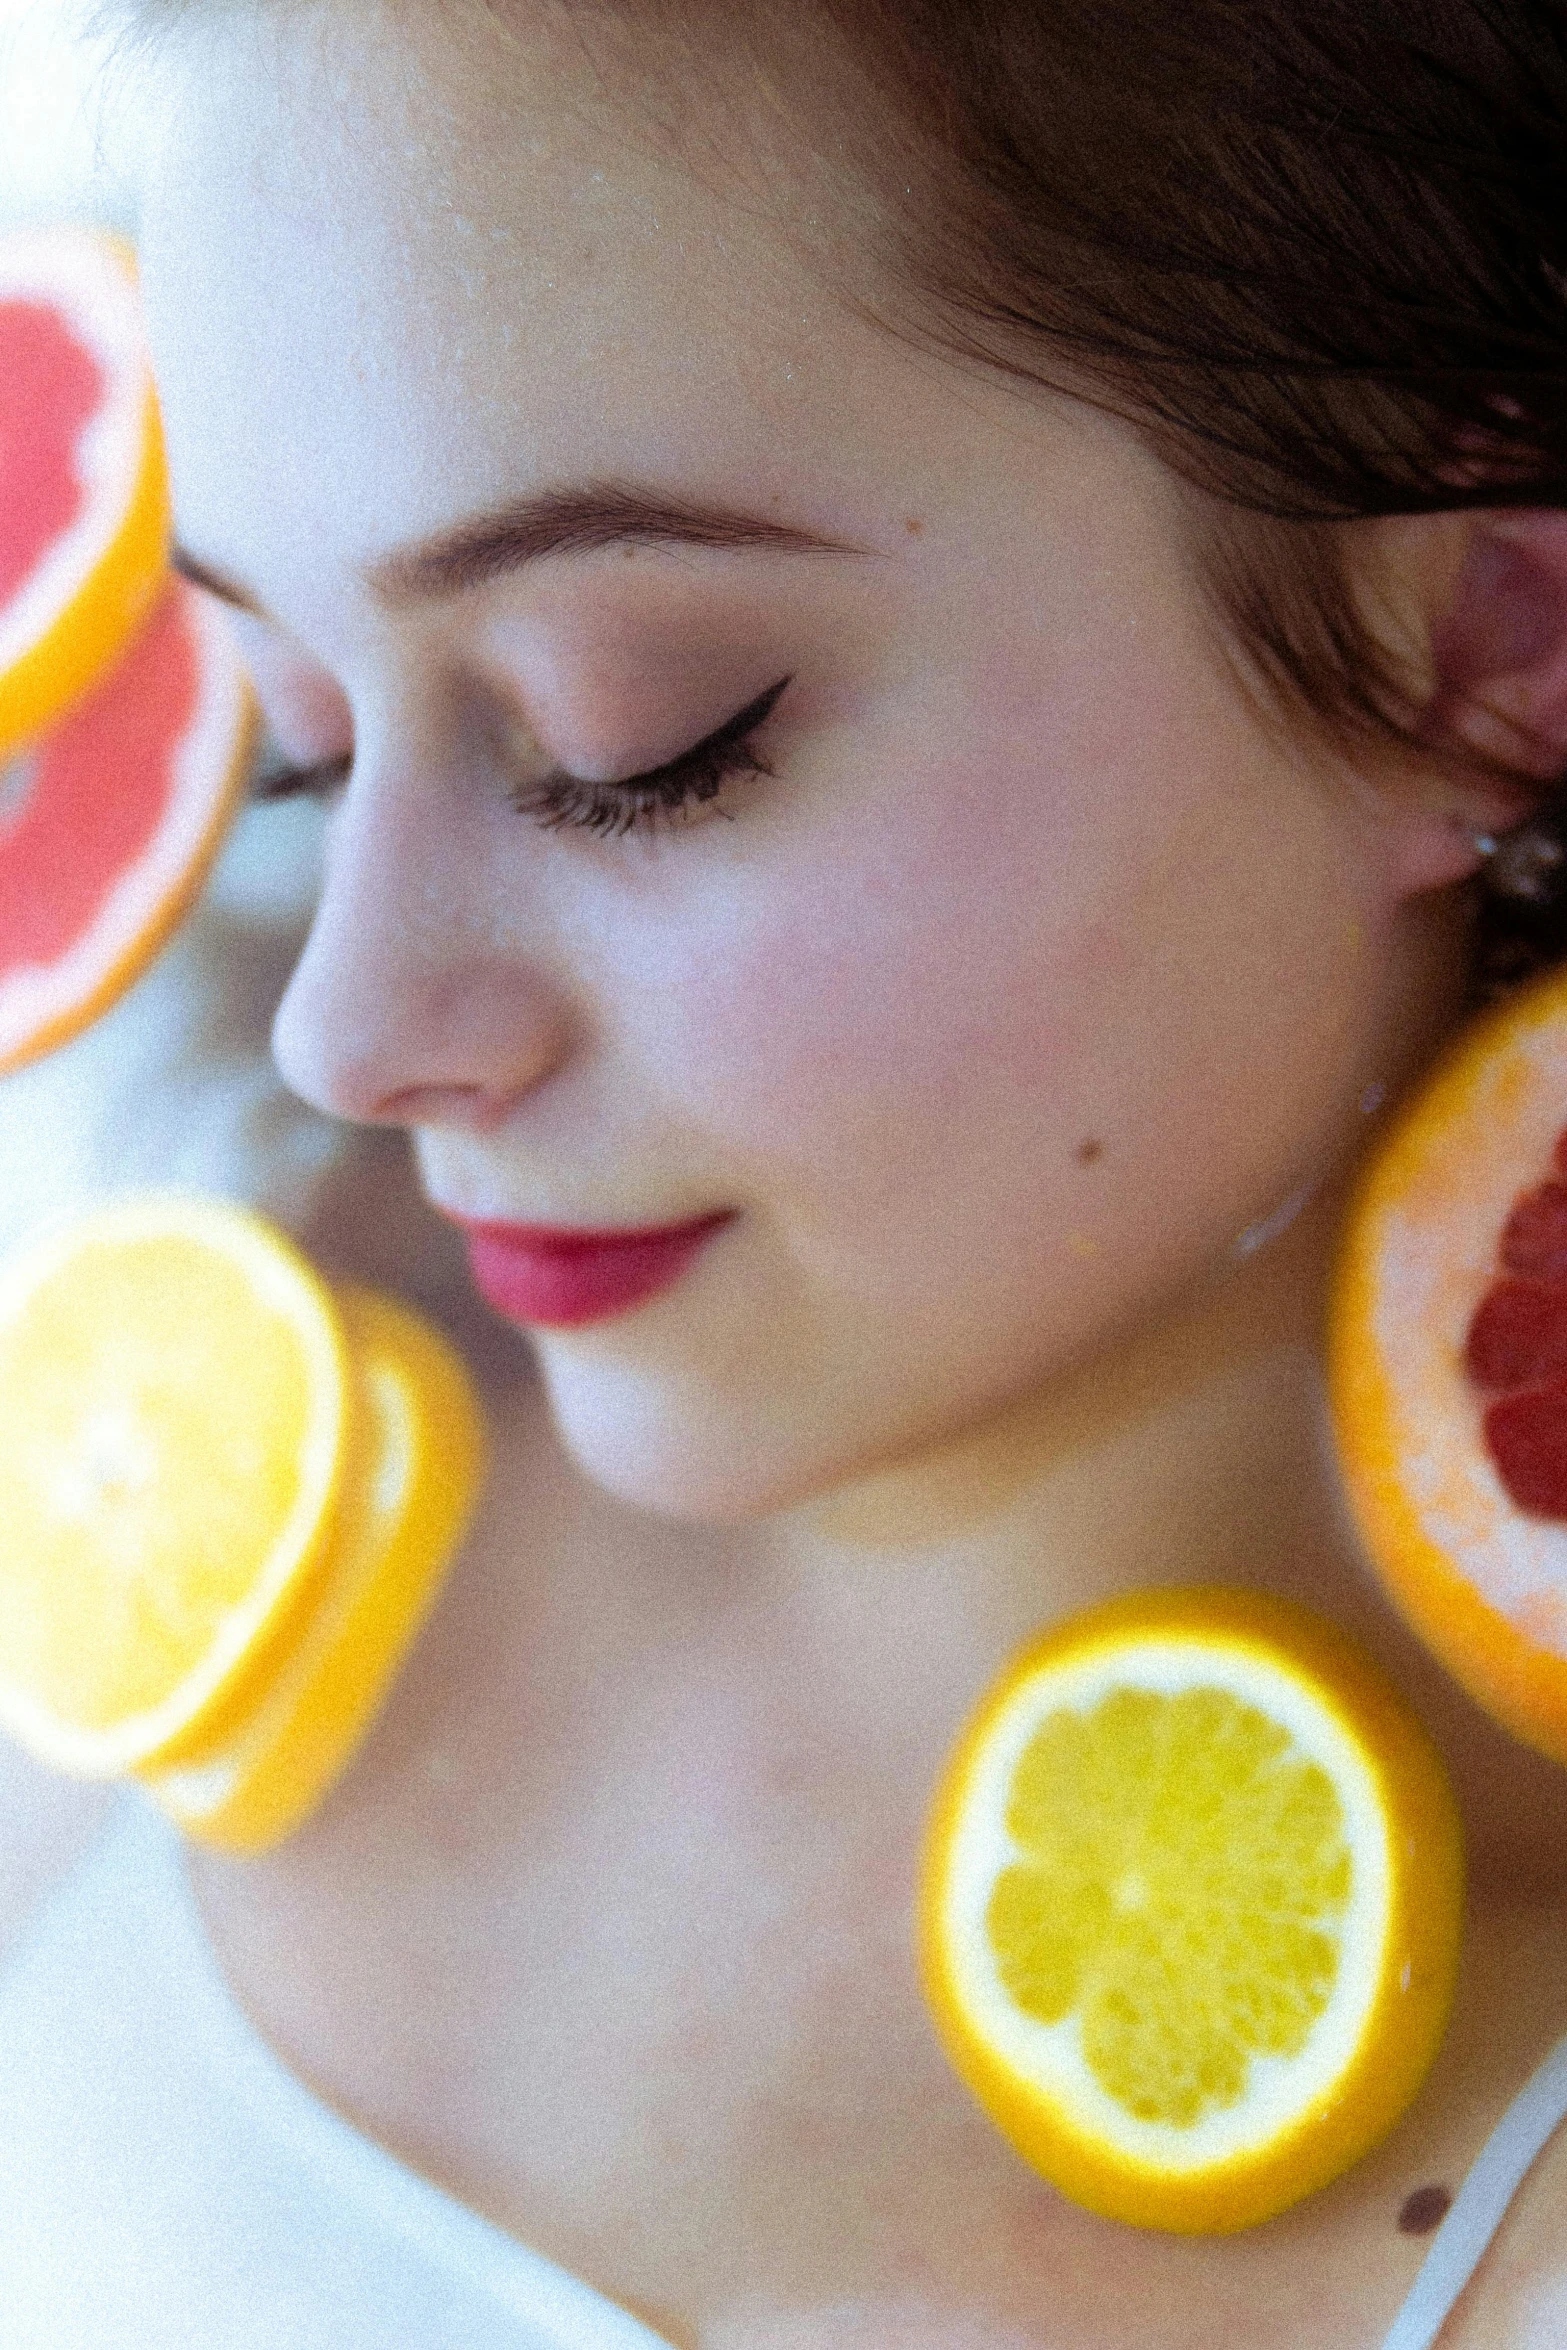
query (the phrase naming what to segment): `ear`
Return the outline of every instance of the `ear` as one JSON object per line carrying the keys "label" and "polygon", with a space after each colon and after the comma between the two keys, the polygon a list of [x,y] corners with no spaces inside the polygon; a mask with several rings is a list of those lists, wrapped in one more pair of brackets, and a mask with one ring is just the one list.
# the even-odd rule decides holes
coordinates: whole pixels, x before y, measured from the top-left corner
{"label": "ear", "polygon": [[1407,657],[1425,743],[1465,748],[1510,770],[1517,784],[1436,783],[1399,846],[1400,883],[1408,890],[1441,886],[1476,870],[1476,835],[1503,833],[1528,816],[1542,787],[1567,775],[1567,511],[1540,509],[1402,517],[1382,524],[1380,618],[1390,623]]}
{"label": "ear", "polygon": [[1431,716],[1455,739],[1543,784],[1567,771],[1567,511],[1542,510],[1475,518],[1451,605],[1431,633],[1437,691]]}

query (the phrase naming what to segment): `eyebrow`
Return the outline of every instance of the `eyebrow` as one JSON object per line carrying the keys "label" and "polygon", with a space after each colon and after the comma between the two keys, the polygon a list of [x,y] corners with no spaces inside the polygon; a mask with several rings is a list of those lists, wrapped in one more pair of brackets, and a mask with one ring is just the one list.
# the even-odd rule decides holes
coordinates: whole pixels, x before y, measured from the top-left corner
{"label": "eyebrow", "polygon": [[[469,517],[374,560],[358,574],[374,602],[389,613],[468,589],[552,555],[589,552],[619,544],[676,544],[712,548],[865,555],[876,551],[788,523],[717,504],[672,499],[612,482],[531,493]],[[171,568],[225,602],[270,622],[274,617],[242,584],[202,562],[176,541],[170,552]]]}

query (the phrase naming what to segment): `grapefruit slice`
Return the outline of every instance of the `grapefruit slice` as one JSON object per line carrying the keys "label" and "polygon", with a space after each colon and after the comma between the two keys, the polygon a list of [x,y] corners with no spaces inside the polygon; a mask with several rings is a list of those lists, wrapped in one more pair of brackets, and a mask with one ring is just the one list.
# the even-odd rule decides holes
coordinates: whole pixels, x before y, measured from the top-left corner
{"label": "grapefruit slice", "polygon": [[0,762],[0,1072],[49,1051],[90,1023],[131,984],[165,941],[203,881],[237,807],[259,729],[259,709],[232,632],[213,600],[167,573],[164,592],[130,649],[103,680],[41,739]]}
{"label": "grapefruit slice", "polygon": [[259,1217],[225,1203],[184,1195],[133,1196],[31,1237],[0,1265],[0,1489],[6,1500],[0,1559],[0,1726],[48,1765],[88,1777],[111,1777],[191,1742],[287,1647],[321,1578],[362,1434],[357,1390],[341,1320],[328,1288],[283,1235]]}
{"label": "grapefruit slice", "polygon": [[1333,1298],[1329,1344],[1329,1391],[1346,1494],[1368,1554],[1396,1604],[1454,1677],[1518,1738],[1567,1763],[1567,1140],[1567,972],[1555,970],[1478,1020],[1404,1107],[1364,1175],[1348,1220]]}
{"label": "grapefruit slice", "polygon": [[156,597],[166,568],[170,527],[169,494],[158,406],[144,341],[133,247],[111,234],[66,226],[12,231],[0,238],[0,651],[0,759],[46,729],[126,650]]}
{"label": "grapefruit slice", "polygon": [[1417,2093],[1447,2029],[1460,1950],[1463,1874],[1459,1819],[1442,1759],[1396,1690],[1336,1627],[1284,1602],[1232,1589],[1144,1590],[1067,1620],[1013,1658],[953,1750],[927,1832],[920,1907],[920,1958],[926,1996],[953,2067],[1020,2154],[1071,2200],[1126,2223],[1176,2232],[1231,2232],[1277,2213],[1340,2174],[1384,2136]]}

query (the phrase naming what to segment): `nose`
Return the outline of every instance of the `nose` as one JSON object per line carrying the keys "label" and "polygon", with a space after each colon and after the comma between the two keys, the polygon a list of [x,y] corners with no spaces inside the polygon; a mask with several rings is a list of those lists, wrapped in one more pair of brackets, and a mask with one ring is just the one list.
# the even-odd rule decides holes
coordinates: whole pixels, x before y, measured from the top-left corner
{"label": "nose", "polygon": [[361,757],[330,822],[322,892],[305,947],[275,1016],[272,1049],[285,1080],[300,1097],[331,1116],[371,1125],[493,1127],[559,1064],[570,1046],[566,995],[526,932],[514,879],[516,835],[495,837],[496,812],[403,774],[375,773]]}

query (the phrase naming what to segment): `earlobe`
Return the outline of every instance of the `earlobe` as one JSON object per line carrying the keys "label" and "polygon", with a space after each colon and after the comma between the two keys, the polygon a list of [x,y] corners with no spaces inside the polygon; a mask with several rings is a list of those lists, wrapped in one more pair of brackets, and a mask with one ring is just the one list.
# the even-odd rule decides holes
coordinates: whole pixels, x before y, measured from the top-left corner
{"label": "earlobe", "polygon": [[1405,801],[1397,827],[1398,885],[1405,895],[1439,888],[1472,876],[1539,804],[1542,788],[1567,778],[1567,514],[1556,509],[1405,517],[1388,526],[1408,645],[1420,680],[1417,740],[1486,761],[1496,772],[1492,782],[1451,780],[1437,803],[1417,809]]}
{"label": "earlobe", "polygon": [[1422,811],[1400,825],[1396,879],[1400,896],[1413,896],[1466,880],[1488,865],[1508,838],[1513,826],[1527,818],[1528,804],[1499,798],[1476,801],[1474,813]]}

